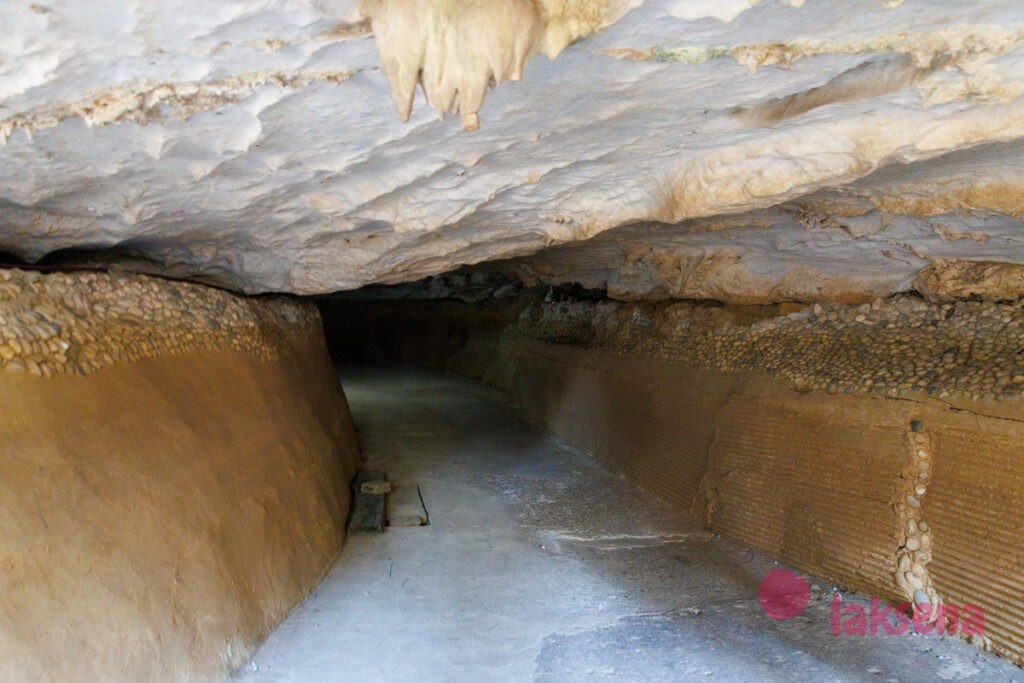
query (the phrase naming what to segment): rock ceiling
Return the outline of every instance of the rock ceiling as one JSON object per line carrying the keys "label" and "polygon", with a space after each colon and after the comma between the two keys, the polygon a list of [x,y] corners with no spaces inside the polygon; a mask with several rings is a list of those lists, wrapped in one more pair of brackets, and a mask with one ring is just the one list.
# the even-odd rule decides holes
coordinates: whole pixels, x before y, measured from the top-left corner
{"label": "rock ceiling", "polygon": [[479,111],[480,130],[464,132],[455,116],[441,122],[419,96],[407,124],[395,112],[369,24],[349,0],[265,0],[259,3],[168,0],[160,3],[8,3],[0,58],[0,250],[22,259],[74,259],[198,279],[249,292],[284,291],[309,294],[413,280],[473,263],[538,282],[579,282],[623,298],[678,296],[742,301],[858,299],[909,289],[922,275],[964,260],[1024,263],[1024,11],[1018,0],[886,0],[648,0],[598,32],[569,45],[554,61],[540,55],[526,63],[522,82],[498,84]]}

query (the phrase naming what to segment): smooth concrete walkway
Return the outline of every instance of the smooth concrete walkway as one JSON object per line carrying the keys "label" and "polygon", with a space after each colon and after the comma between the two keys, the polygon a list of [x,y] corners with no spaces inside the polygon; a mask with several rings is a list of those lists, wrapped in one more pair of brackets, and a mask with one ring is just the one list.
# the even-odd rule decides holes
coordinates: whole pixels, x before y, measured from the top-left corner
{"label": "smooth concrete walkway", "polygon": [[776,622],[766,618],[756,597],[761,579],[776,565],[764,555],[704,532],[697,524],[555,438],[521,421],[506,398],[482,384],[445,375],[345,368],[341,374],[370,463],[383,465],[397,484],[420,484],[432,525],[390,529],[384,534],[351,536],[337,564],[314,594],[280,625],[237,678],[243,681],[455,681],[480,682],[503,681],[1024,681],[1023,671],[961,642],[939,637],[833,637],[829,624],[832,587],[814,581],[810,607],[796,619]]}

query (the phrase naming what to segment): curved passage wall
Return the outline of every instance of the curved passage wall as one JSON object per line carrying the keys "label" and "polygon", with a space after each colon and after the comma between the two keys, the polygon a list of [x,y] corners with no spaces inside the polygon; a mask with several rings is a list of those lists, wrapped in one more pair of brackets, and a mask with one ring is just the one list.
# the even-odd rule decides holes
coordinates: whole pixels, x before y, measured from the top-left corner
{"label": "curved passage wall", "polygon": [[243,299],[210,288],[137,276],[0,272],[0,445],[0,680],[172,680],[223,677],[244,662],[259,640],[320,580],[340,550],[358,448],[345,398],[327,355],[318,315],[312,306],[284,299]]}

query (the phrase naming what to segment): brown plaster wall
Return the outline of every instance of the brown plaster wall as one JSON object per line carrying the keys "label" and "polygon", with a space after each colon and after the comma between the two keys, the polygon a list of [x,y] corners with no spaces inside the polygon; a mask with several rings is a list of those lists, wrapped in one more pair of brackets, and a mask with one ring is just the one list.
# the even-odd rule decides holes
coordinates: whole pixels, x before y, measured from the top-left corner
{"label": "brown plaster wall", "polygon": [[175,680],[220,678],[244,662],[258,641],[320,580],[340,550],[358,447],[347,405],[318,329],[280,335],[273,353],[261,357],[238,350],[197,349],[117,364],[84,375],[64,374],[48,378],[25,373],[0,373],[0,680]]}
{"label": "brown plaster wall", "polygon": [[[901,555],[923,564],[923,584],[949,605],[977,604],[984,610],[986,633],[978,644],[1024,663],[1024,476],[1024,409],[1019,420],[952,408],[937,401],[878,398],[797,391],[764,375],[697,369],[661,360],[518,339],[503,345],[498,353],[507,369],[488,375],[528,413],[558,435],[724,535],[763,550],[809,574],[847,588],[899,603],[913,598],[898,570]],[[915,483],[917,455],[912,422],[929,436],[930,475],[919,511],[909,508],[904,499]],[[910,514],[925,524],[931,545],[920,559],[907,549],[906,523]],[[998,409],[1004,415],[1010,407],[1005,401]]]}

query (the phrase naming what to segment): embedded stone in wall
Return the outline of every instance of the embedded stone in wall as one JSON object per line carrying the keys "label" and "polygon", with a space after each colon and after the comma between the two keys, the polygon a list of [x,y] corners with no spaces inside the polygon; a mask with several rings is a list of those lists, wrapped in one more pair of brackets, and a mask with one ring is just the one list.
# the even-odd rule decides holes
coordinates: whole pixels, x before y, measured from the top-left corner
{"label": "embedded stone in wall", "polygon": [[0,269],[0,370],[10,373],[24,372],[47,377],[62,373],[83,375],[101,368],[144,358],[199,349],[234,349],[266,360],[276,354],[281,336],[286,333],[312,334],[320,325],[315,309],[282,297],[247,299],[211,287],[132,274],[91,272],[46,274],[29,270]]}
{"label": "embedded stone in wall", "polygon": [[901,398],[919,392],[941,400],[995,401],[1024,397],[1024,367],[1017,352],[1024,346],[1024,300],[1004,303],[963,301],[934,305],[913,296],[901,296],[858,305],[814,304],[780,316],[783,307],[735,307],[710,304],[628,304],[616,302],[534,302],[506,332],[508,336],[575,344],[685,363],[697,367],[728,371],[756,371],[780,378],[800,391],[819,390],[847,394],[860,393]]}

